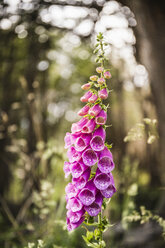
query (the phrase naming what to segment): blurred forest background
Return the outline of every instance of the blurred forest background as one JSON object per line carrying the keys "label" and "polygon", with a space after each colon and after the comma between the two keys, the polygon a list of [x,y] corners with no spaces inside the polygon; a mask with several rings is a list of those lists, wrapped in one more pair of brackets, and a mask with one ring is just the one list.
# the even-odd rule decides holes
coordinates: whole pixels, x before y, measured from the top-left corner
{"label": "blurred forest background", "polygon": [[114,174],[117,189],[117,193],[113,197],[105,214],[109,217],[112,227],[106,231],[105,236],[107,247],[120,248],[163,248],[165,232],[165,197],[164,193],[165,171],[164,167],[165,161],[165,71],[164,67],[165,49],[165,2],[161,0],[123,0],[119,1],[91,0],[5,0],[0,2],[0,248],[42,247],[51,248],[86,248],[81,236],[86,231],[81,227],[69,235],[65,226],[65,200],[64,189],[67,182],[64,178],[63,163],[66,158],[63,139],[66,131],[70,131],[71,123],[77,121],[77,112],[81,105],[79,98],[83,95],[80,86],[88,81],[90,75],[95,74],[95,57],[92,53],[97,33],[102,31],[109,45],[106,52],[108,60],[107,66],[111,69],[112,77],[109,88],[114,89],[108,100],[110,104],[108,123],[113,125],[108,129],[107,142],[114,144],[112,149],[116,166]]}

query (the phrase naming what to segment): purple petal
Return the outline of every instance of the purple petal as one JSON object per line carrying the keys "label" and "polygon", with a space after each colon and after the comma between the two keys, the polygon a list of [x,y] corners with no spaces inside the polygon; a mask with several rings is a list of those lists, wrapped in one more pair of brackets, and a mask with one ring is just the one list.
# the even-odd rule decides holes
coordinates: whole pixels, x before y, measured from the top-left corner
{"label": "purple petal", "polygon": [[90,206],[85,206],[85,210],[87,211],[90,216],[97,216],[101,210],[102,203],[103,201],[103,197],[100,192],[98,192],[95,199],[95,203],[94,201]]}
{"label": "purple petal", "polygon": [[76,212],[81,210],[83,206],[81,202],[78,198],[74,197],[75,198],[72,198],[68,200],[66,208],[71,210],[72,212]]}
{"label": "purple petal", "polygon": [[116,189],[114,185],[112,184],[110,185],[109,185],[107,189],[103,190],[101,190],[102,195],[106,198],[111,198],[112,196],[116,191]]}
{"label": "purple petal", "polygon": [[107,148],[106,146],[103,151],[101,151],[99,155],[101,156],[99,156],[100,158],[98,164],[98,168],[99,168],[101,172],[106,173],[107,173],[111,172],[114,168],[115,166],[113,160],[112,154]]}
{"label": "purple petal", "polygon": [[85,210],[81,209],[83,210],[81,210],[77,212],[73,212],[70,210],[67,211],[67,217],[69,218],[70,222],[71,223],[75,223],[79,221],[84,214],[85,212]]}
{"label": "purple petal", "polygon": [[[78,222],[74,223],[69,223],[71,222],[67,220],[67,227],[68,231],[71,231],[75,229],[81,225],[85,218],[86,217],[82,217]],[[67,219],[68,219],[68,218],[67,217]]]}
{"label": "purple petal", "polygon": [[64,139],[65,143],[65,147],[64,148],[66,149],[70,147],[73,143],[72,142],[72,138],[71,133],[67,132],[65,138]]}
{"label": "purple petal", "polygon": [[93,166],[97,161],[97,154],[90,148],[86,150],[85,150],[82,155],[82,158],[85,165],[89,166]]}
{"label": "purple petal", "polygon": [[75,143],[75,147],[77,151],[82,151],[89,145],[91,138],[91,134],[83,134],[81,137],[77,138]]}
{"label": "purple petal", "polygon": [[92,149],[96,151],[100,151],[104,149],[104,145],[105,137],[106,133],[105,135],[105,131],[102,127],[98,127],[100,128],[96,129],[93,135],[93,137],[90,143]]}
{"label": "purple petal", "polygon": [[101,110],[101,106],[98,104],[94,105],[94,106],[90,108],[88,114],[89,112],[89,115],[93,116],[97,116],[99,114]]}
{"label": "purple petal", "polygon": [[99,173],[101,174],[96,174],[94,181],[94,183],[97,189],[101,190],[105,190],[111,183],[110,177],[108,175],[104,173]]}
{"label": "purple petal", "polygon": [[79,194],[79,198],[82,203],[86,206],[88,206],[92,204],[95,200],[95,194],[94,196],[93,192],[86,188],[84,188],[84,190],[83,188]]}
{"label": "purple petal", "polygon": [[84,188],[90,176],[91,169],[88,167],[87,171],[86,169],[85,172],[78,178],[74,178],[72,179],[75,185],[78,189],[80,189]]}
{"label": "purple petal", "polygon": [[78,189],[76,188],[74,184],[70,183],[69,182],[65,189],[65,191],[69,199],[70,198],[75,197],[78,193]]}
{"label": "purple petal", "polygon": [[63,169],[65,174],[65,178],[66,178],[70,175],[71,171],[70,166],[71,168],[71,164],[70,163],[65,161],[64,164],[64,165]]}
{"label": "purple petal", "polygon": [[69,159],[69,163],[70,161],[71,163],[77,161],[79,161],[81,158],[81,153],[76,151],[75,147],[71,146],[71,148],[70,146],[67,152],[67,155]]}
{"label": "purple petal", "polygon": [[94,119],[89,120],[83,127],[82,130],[83,133],[89,133],[93,132],[93,131],[95,128],[96,124]]}
{"label": "purple petal", "polygon": [[100,110],[102,111],[97,115],[95,119],[96,123],[96,124],[100,125],[104,125],[106,122],[107,118],[107,114],[104,110]]}

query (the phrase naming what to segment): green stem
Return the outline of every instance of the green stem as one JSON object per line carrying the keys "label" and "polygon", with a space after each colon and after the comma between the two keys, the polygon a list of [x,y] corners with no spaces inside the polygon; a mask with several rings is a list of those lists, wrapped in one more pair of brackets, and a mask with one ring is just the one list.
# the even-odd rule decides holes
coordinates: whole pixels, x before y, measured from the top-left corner
{"label": "green stem", "polygon": [[[100,241],[99,239],[100,243],[103,239],[102,225],[102,211],[101,211],[98,216],[98,227],[100,234]],[[99,247],[102,248],[102,245]]]}

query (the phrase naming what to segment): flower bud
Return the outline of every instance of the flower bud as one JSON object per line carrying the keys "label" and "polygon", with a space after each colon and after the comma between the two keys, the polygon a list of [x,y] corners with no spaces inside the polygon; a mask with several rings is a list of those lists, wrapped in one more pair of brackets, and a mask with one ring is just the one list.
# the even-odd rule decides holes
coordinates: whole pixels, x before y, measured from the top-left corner
{"label": "flower bud", "polygon": [[98,98],[96,94],[93,94],[88,100],[88,102],[93,103],[95,103]]}
{"label": "flower bud", "polygon": [[97,80],[97,81],[99,85],[103,85],[105,83],[105,79],[102,77]]}
{"label": "flower bud", "polygon": [[111,78],[111,73],[109,71],[105,71],[104,73],[104,77],[107,79]]}
{"label": "flower bud", "polygon": [[103,68],[101,67],[97,67],[96,70],[96,72],[101,73],[103,72]]}
{"label": "flower bud", "polygon": [[83,116],[87,115],[90,108],[88,105],[86,105],[81,109],[79,110],[78,115]]}
{"label": "flower bud", "polygon": [[84,90],[89,90],[91,88],[91,84],[89,83],[87,83],[83,85],[80,87]]}
{"label": "flower bud", "polygon": [[98,104],[94,105],[94,106],[90,108],[88,114],[89,112],[89,115],[93,116],[97,116],[99,114],[101,110],[101,106]]}
{"label": "flower bud", "polygon": [[99,80],[98,79],[98,76],[96,75],[92,75],[91,77],[90,75],[90,80],[95,81]]}
{"label": "flower bud", "polygon": [[103,88],[105,89],[101,89],[98,93],[98,96],[102,99],[107,99],[108,97],[108,92],[106,88]]}
{"label": "flower bud", "polygon": [[90,91],[89,91],[85,93],[84,96],[83,95],[80,99],[81,102],[88,102],[88,99],[92,96],[92,92]]}

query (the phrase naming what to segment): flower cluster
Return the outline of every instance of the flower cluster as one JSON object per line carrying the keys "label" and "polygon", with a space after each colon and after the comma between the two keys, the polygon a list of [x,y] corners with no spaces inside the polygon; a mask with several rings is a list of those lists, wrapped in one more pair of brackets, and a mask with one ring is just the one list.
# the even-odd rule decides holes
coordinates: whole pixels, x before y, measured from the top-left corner
{"label": "flower cluster", "polygon": [[105,125],[107,118],[107,109],[102,101],[108,97],[108,93],[109,91],[106,84],[106,79],[109,79],[111,76],[110,72],[102,67],[97,67],[96,72],[100,74],[100,78],[96,75],[91,76],[89,82],[81,87],[82,89],[88,91],[79,99],[86,104],[77,114],[82,117],[77,123],[73,123],[71,129],[71,133],[66,133],[65,140],[65,148],[68,149],[67,154],[69,161],[64,163],[64,168],[65,176],[68,177],[71,173],[72,181],[66,187],[65,192],[66,190],[67,212],[67,226],[69,231],[70,231],[76,228],[84,221],[85,211],[91,216],[97,216],[101,210],[103,198],[110,198],[116,191],[112,174],[111,172],[115,167],[112,154],[105,144],[106,134],[105,129]]}

